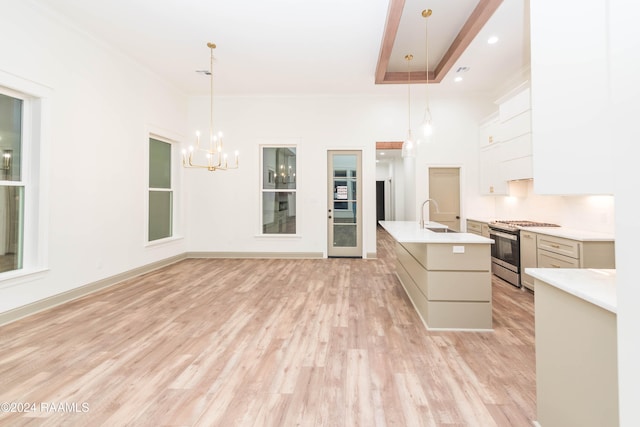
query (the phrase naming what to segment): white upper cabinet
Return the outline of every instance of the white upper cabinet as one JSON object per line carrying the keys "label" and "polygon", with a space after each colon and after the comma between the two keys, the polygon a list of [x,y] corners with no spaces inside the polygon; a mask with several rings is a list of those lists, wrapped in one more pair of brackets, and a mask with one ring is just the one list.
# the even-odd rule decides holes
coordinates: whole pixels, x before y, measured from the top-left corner
{"label": "white upper cabinet", "polygon": [[499,130],[499,119],[498,112],[490,116],[481,123],[480,128],[479,144],[481,148],[499,142],[498,132]]}
{"label": "white upper cabinet", "polygon": [[504,146],[500,142],[480,149],[479,160],[479,177],[480,193],[484,195],[508,195],[508,187],[507,182],[504,178],[503,168],[504,158]]}
{"label": "white upper cabinet", "polygon": [[509,190],[508,181],[527,179],[533,178],[531,136],[530,90],[527,82],[525,82],[496,101],[499,110],[480,124],[480,169],[480,193],[486,195],[507,195]]}
{"label": "white upper cabinet", "polygon": [[498,100],[499,108],[499,117],[501,122],[506,122],[515,117],[530,110],[530,89],[523,84],[512,92],[504,99]]}
{"label": "white upper cabinet", "polygon": [[613,194],[613,175],[612,134],[609,123],[610,100],[608,58],[608,42],[607,0],[565,0],[560,2],[554,2],[550,10],[550,3],[534,1],[530,3],[531,34],[531,91],[533,172],[535,191],[542,194]]}

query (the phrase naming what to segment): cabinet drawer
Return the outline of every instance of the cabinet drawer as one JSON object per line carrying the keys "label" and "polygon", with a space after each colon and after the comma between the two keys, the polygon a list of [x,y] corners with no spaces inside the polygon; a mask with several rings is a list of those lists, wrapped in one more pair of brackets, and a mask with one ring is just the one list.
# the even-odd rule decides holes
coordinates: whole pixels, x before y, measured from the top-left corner
{"label": "cabinet drawer", "polygon": [[425,321],[429,329],[484,329],[488,330],[492,329],[492,304],[489,302],[470,302],[426,301],[426,311],[427,315]]}
{"label": "cabinet drawer", "polygon": [[489,225],[485,223],[482,223],[481,226],[482,230],[481,235],[488,238],[490,237],[490,232]]}
{"label": "cabinet drawer", "polygon": [[467,220],[467,232],[476,234],[481,235],[482,235],[482,223],[470,220]]}
{"label": "cabinet drawer", "polygon": [[401,245],[405,251],[427,270],[434,271],[491,271],[490,244],[464,244],[432,243],[428,244],[420,243],[402,243]]}
{"label": "cabinet drawer", "polygon": [[580,258],[580,246],[578,241],[558,237],[542,235],[539,234],[537,248],[540,249],[575,258]]}
{"label": "cabinet drawer", "polygon": [[429,271],[427,274],[427,283],[426,296],[429,301],[481,301],[486,302],[491,301],[491,273],[487,271],[485,272],[476,272],[466,271],[462,272],[446,271]]}
{"label": "cabinet drawer", "polygon": [[537,254],[537,262],[539,268],[579,268],[579,261],[578,259],[555,253],[544,250],[538,249]]}

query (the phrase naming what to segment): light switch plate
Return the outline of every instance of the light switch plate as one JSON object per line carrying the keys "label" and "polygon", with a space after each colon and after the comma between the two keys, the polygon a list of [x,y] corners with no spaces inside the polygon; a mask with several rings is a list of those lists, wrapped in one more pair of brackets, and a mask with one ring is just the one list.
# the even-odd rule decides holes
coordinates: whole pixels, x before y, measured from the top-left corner
{"label": "light switch plate", "polygon": [[463,246],[458,246],[454,245],[453,248],[453,253],[464,253],[465,251],[465,247]]}

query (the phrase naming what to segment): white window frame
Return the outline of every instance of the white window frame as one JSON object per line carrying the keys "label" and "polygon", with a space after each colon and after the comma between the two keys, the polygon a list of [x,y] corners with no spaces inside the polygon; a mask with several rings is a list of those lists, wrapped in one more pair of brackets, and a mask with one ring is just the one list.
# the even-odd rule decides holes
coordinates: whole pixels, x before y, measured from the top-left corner
{"label": "white window frame", "polygon": [[[147,167],[145,177],[145,201],[146,209],[144,233],[145,246],[150,246],[159,245],[174,241],[182,238],[180,226],[181,212],[178,206],[181,206],[180,199],[180,194],[178,190],[180,179],[178,163],[179,155],[179,147],[180,143],[177,140],[170,137],[164,136],[167,132],[154,131],[147,132],[146,155],[146,163]],[[149,200],[149,195],[150,191],[168,191],[172,192],[172,229],[171,236],[151,241],[149,239],[149,215],[150,211]],[[150,172],[148,168],[150,156],[150,139],[154,139],[169,144],[171,148],[171,157],[170,161],[171,169],[171,187],[167,189],[149,187],[149,174]]]}
{"label": "white window frame", "polygon": [[[299,177],[297,172],[299,163],[298,159],[299,155],[299,144],[295,143],[271,143],[269,144],[260,144],[259,147],[260,152],[259,159],[260,164],[259,197],[259,218],[258,223],[259,231],[257,235],[260,237],[275,238],[279,238],[300,237],[300,224],[298,216],[298,203]],[[263,194],[266,192],[291,192],[296,194],[296,204],[295,208],[296,214],[296,233],[263,233],[263,225]],[[265,189],[264,186],[264,150],[266,148],[295,148],[296,152],[296,187],[292,189]]]}
{"label": "white window frame", "polygon": [[48,180],[49,162],[48,126],[49,114],[49,100],[52,92],[50,88],[20,77],[0,71],[0,93],[23,100],[21,154],[21,181],[0,181],[4,186],[22,186],[24,190],[24,210],[22,234],[22,268],[0,273],[0,287],[11,286],[36,276],[47,270],[48,266],[48,220],[49,214],[48,191]]}

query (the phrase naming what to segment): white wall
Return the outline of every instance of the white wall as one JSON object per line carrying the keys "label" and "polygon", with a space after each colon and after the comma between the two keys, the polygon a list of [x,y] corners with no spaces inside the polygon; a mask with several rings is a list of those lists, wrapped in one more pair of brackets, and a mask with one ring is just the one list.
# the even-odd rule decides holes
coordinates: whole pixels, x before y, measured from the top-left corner
{"label": "white wall", "polygon": [[531,220],[554,223],[570,228],[608,233],[614,233],[615,227],[614,196],[595,195],[591,196],[567,196],[541,195],[534,193],[532,181],[510,183],[512,194],[518,194],[518,196],[485,196],[490,199],[495,197],[495,213],[490,216],[499,219]]}
{"label": "white wall", "polygon": [[[375,182],[377,178],[375,143],[379,141],[400,141],[406,135],[406,86],[397,85],[398,96],[250,97],[217,97],[214,105],[217,129],[225,132],[227,149],[241,151],[241,166],[239,170],[212,173],[203,171],[185,171],[185,179],[188,189],[188,246],[190,251],[225,252],[313,252],[326,254],[327,194],[326,152],[330,149],[363,149],[364,235],[364,253],[375,253]],[[298,157],[298,237],[260,237],[259,182],[259,145],[264,142],[273,143],[279,141],[286,143],[299,140]],[[441,133],[431,146],[422,149],[416,161],[421,163],[424,170],[416,192],[407,194],[406,186],[396,189],[396,208],[407,200],[415,200],[417,192],[422,199],[427,187],[425,165],[455,162],[470,171],[464,188],[474,188],[477,167],[477,124],[482,114],[479,101],[465,98],[432,102],[431,110]],[[209,106],[207,97],[190,98],[190,129],[208,129]],[[396,215],[396,220],[415,216],[415,204],[406,215]],[[422,113],[416,101],[416,116],[413,121],[417,124]],[[393,182],[403,182],[396,175]]]}
{"label": "white wall", "polygon": [[[49,215],[43,220],[48,229],[43,242],[48,253],[48,270],[38,275],[0,282],[0,312],[5,311],[185,252],[186,248],[183,238],[168,244],[145,247],[148,153],[148,133],[153,131],[178,139],[185,133],[187,118],[187,100],[185,96],[157,78],[155,74],[66,24],[63,19],[27,2],[0,0],[0,70],[4,75],[50,88],[49,110],[44,171],[41,183],[49,202],[42,210]],[[181,206],[177,206],[176,214],[181,214]]]}
{"label": "white wall", "polygon": [[[30,3],[0,0],[3,12],[0,19],[0,72],[50,88],[48,132],[43,184],[47,193],[45,247],[48,257],[47,270],[41,274],[0,282],[0,313],[188,251],[313,252],[326,253],[326,154],[329,149],[363,149],[364,253],[375,253],[375,142],[401,140],[406,132],[406,86],[382,87],[380,96],[220,97],[215,100],[215,121],[225,133],[227,148],[241,151],[241,169],[217,173],[195,170],[178,170],[175,177],[185,188],[175,212],[179,216],[184,213],[185,225],[179,224],[175,234],[188,237],[160,245],[145,245],[147,221],[147,138],[150,131],[189,144],[196,129],[206,131],[209,124],[208,97],[188,98],[145,68],[68,24],[64,18]],[[298,141],[298,237],[260,238],[259,185],[259,144],[266,143]],[[473,113],[476,104],[455,108],[447,103],[441,108],[432,98],[433,119],[444,125],[465,129],[433,151],[445,159],[469,143],[476,145],[477,123],[484,112]],[[407,197],[415,199],[415,192],[407,195],[401,178],[395,177],[396,205]],[[412,121],[417,124],[422,116],[419,96]],[[469,157],[460,163],[472,170],[477,162]]]}

